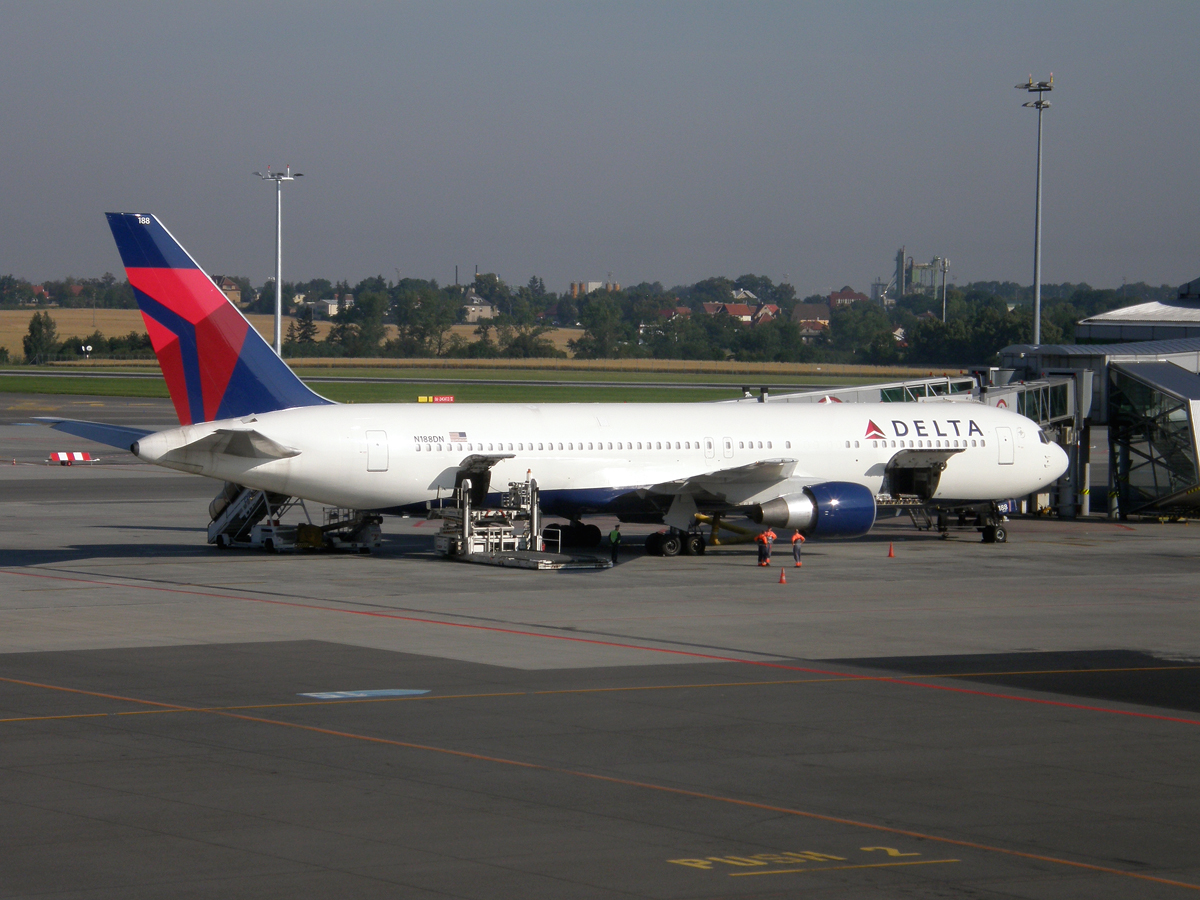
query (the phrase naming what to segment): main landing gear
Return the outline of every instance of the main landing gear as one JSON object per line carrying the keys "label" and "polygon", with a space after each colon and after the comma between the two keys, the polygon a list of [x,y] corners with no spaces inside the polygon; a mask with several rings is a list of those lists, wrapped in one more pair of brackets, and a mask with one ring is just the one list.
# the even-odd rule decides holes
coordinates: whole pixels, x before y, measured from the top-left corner
{"label": "main landing gear", "polygon": [[599,526],[587,524],[578,521],[574,521],[567,525],[549,525],[543,532],[543,537],[550,539],[552,543],[557,543],[557,536],[548,533],[556,530],[561,536],[561,548],[594,548],[600,545],[602,538],[602,534]]}
{"label": "main landing gear", "polygon": [[646,539],[645,547],[648,554],[669,557],[681,555],[702,555],[707,545],[703,536],[697,532],[683,532],[673,528],[667,531],[652,533]]}

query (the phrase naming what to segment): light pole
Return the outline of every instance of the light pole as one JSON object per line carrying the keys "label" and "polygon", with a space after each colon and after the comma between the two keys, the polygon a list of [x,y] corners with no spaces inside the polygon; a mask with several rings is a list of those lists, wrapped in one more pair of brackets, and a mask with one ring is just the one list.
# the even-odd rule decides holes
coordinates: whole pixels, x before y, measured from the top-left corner
{"label": "light pole", "polygon": [[274,349],[277,355],[281,356],[282,281],[281,263],[282,251],[282,184],[286,181],[292,181],[299,177],[303,177],[303,173],[291,173],[289,164],[283,172],[272,172],[269,165],[265,174],[257,171],[253,173],[262,179],[275,181],[277,189],[275,291],[274,336]]}
{"label": "light pole", "polygon": [[942,322],[946,323],[947,307],[946,280],[948,268],[950,267],[950,261],[945,258],[940,258],[940,264],[942,279]]}
{"label": "light pole", "polygon": [[1042,113],[1052,105],[1043,99],[1043,94],[1053,90],[1053,76],[1051,72],[1050,80],[1034,82],[1031,75],[1027,83],[1015,85],[1017,89],[1037,94],[1037,100],[1024,103],[1022,107],[1033,108],[1038,111],[1035,241],[1034,280],[1033,345],[1040,344],[1040,322],[1041,300],[1040,294],[1041,278],[1042,158]]}

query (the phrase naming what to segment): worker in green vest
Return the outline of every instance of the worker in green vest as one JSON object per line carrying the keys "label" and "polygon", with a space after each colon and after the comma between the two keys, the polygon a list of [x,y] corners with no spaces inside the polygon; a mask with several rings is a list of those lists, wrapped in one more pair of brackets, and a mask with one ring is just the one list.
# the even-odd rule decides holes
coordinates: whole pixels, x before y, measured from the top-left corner
{"label": "worker in green vest", "polygon": [[610,543],[612,564],[615,566],[617,562],[618,549],[621,542],[620,526],[619,522],[610,533],[608,537]]}

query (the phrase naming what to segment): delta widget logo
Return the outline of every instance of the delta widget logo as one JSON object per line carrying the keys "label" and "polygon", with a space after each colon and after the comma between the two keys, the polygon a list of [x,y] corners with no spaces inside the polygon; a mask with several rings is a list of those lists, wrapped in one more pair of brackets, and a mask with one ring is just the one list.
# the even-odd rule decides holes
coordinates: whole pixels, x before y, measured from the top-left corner
{"label": "delta widget logo", "polygon": [[878,425],[871,420],[868,420],[868,425],[866,431],[865,438],[872,439],[885,438],[885,435]]}

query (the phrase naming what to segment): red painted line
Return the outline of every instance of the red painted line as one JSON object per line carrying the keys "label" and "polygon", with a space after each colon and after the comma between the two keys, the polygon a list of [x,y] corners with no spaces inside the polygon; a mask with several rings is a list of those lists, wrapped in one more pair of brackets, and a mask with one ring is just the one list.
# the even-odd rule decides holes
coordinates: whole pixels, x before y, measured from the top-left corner
{"label": "red painted line", "polygon": [[93,585],[111,588],[123,588],[255,603],[298,609],[464,629],[493,633],[664,654],[717,662],[726,662],[827,676],[850,682],[872,682],[935,690],[1090,712],[1200,726],[1200,720],[1031,697],[882,676],[862,675],[781,663],[667,648],[485,625],[447,621],[378,611],[342,609],[316,604],[150,585],[108,582],[69,576],[0,569],[0,574],[4,574]]}

